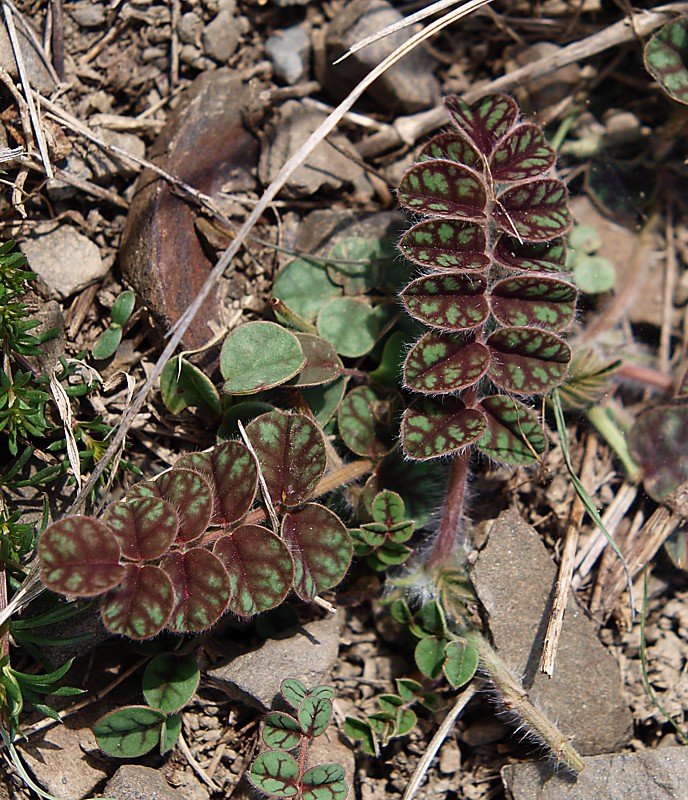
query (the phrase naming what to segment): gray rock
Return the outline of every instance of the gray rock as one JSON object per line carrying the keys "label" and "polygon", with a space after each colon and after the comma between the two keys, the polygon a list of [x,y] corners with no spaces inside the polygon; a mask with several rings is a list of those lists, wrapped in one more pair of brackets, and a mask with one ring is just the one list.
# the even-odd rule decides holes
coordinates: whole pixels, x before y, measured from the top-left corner
{"label": "gray rock", "polygon": [[[44,94],[49,94],[55,90],[56,85],[44,60],[43,55],[35,46],[19,26],[15,24],[20,47],[29,82],[33,88]],[[10,75],[14,79],[18,79],[18,71],[15,58],[7,30],[4,21],[0,21],[0,64]],[[41,36],[35,33],[36,41],[41,42]]]}
{"label": "gray rock", "polygon": [[82,0],[72,5],[68,13],[81,28],[91,28],[98,27],[104,24],[106,20],[106,12],[104,4],[87,0]]}
{"label": "gray rock", "polygon": [[[94,174],[88,165],[84,156],[81,152],[72,152],[61,162],[57,164],[66,174],[72,177],[83,180],[90,181]],[[50,198],[55,201],[59,201],[69,199],[79,194],[80,190],[69,183],[55,178],[48,186],[47,191]]]}
{"label": "gray rock", "polygon": [[[401,19],[403,15],[384,0],[353,0],[328,26],[326,37],[327,60],[322,79],[326,89],[339,101],[381,61],[407,39],[417,28],[407,29],[388,36],[351,55],[342,63],[334,66],[333,62],[347,51],[349,47],[368,36]],[[432,107],[439,102],[440,85],[433,73],[434,62],[427,51],[419,47],[387,71],[367,91],[367,95],[388,112],[412,113]]]}
{"label": "gray rock", "polygon": [[268,56],[273,65],[275,77],[279,80],[289,85],[296,84],[304,78],[308,70],[311,46],[308,32],[301,26],[295,26],[278,32],[268,38],[265,44],[265,49]]}
{"label": "gray rock", "polygon": [[53,297],[65,298],[91,283],[104,277],[108,270],[107,264],[102,261],[99,249],[93,242],[70,226],[62,226],[47,234],[22,242],[21,249],[27,258],[29,267],[44,281]]}
{"label": "gray rock", "polygon": [[338,657],[339,643],[344,618],[341,611],[326,618],[286,631],[278,637],[269,639],[257,648],[231,658],[227,663],[207,669],[207,680],[233,698],[264,711],[271,708],[284,678],[291,677],[299,679],[308,687],[320,684],[327,680],[326,675]]}
{"label": "gray rock", "polygon": [[596,756],[585,759],[585,769],[574,781],[554,772],[551,766],[541,762],[513,765],[503,768],[502,777],[511,797],[515,800],[615,800],[688,800],[688,747],[668,747],[657,750]]}
{"label": "gray rock", "polygon": [[631,726],[631,716],[622,692],[622,680],[617,662],[599,641],[594,624],[571,599],[567,609],[554,675],[551,679],[539,671],[539,662],[551,604],[551,595],[556,569],[536,531],[511,510],[502,513],[490,528],[489,538],[470,575],[479,598],[488,614],[490,631],[499,654],[523,679],[523,684],[530,696],[559,726],[563,733],[573,736],[573,745],[584,755],[613,752],[628,742]]}
{"label": "gray rock", "polygon": [[202,46],[205,54],[219,63],[225,63],[235,52],[239,43],[240,33],[234,15],[236,8],[236,0],[219,0],[218,7],[218,12],[214,19],[205,26],[201,38]]}
{"label": "gray rock", "polygon": [[184,800],[184,795],[169,786],[159,770],[139,765],[122,765],[105,787],[104,794],[113,800]]}
{"label": "gray rock", "polygon": [[64,724],[57,724],[18,745],[23,759],[37,782],[50,794],[62,800],[74,800],[78,798],[91,797],[95,788],[107,777],[110,770],[106,759],[91,757],[90,753],[101,753],[91,729],[103,710],[92,707],[64,720]]}
{"label": "gray rock", "polygon": [[203,22],[200,16],[192,11],[182,14],[178,27],[178,34],[180,41],[184,44],[190,44],[199,46],[203,29]]}
{"label": "gray rock", "polygon": [[[121,159],[116,156],[112,156],[94,145],[90,149],[87,161],[93,173],[94,178],[98,181],[105,181],[115,176],[132,177],[139,171],[132,164]],[[141,158],[145,156],[145,144],[139,137],[131,133],[114,131],[106,128],[95,128],[94,132],[106,143],[117,147],[133,155]]]}
{"label": "gray rock", "polygon": [[[292,173],[281,192],[282,196],[294,198],[308,197],[320,191],[332,193],[337,192],[348,186],[353,186],[362,198],[371,198],[373,190],[365,175],[363,168],[344,154],[351,146],[343,136],[334,134],[328,138],[338,146],[336,147],[328,141],[320,142],[304,164]],[[289,157],[297,151],[324,119],[324,115],[318,110],[310,108],[295,99],[284,103],[279,110],[277,118],[269,127],[266,136],[267,147],[263,148],[259,164],[259,177],[264,185],[272,181]]]}

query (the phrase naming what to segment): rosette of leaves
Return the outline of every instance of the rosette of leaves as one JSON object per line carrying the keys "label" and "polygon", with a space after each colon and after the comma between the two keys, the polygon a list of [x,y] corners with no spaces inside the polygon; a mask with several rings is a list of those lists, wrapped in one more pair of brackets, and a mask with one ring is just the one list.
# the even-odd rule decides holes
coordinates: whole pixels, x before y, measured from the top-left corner
{"label": "rosette of leaves", "polygon": [[361,525],[359,529],[350,530],[354,543],[354,551],[357,556],[367,556],[367,564],[377,571],[383,571],[393,566],[397,566],[404,563],[412,553],[412,549],[405,544],[412,537],[414,530],[414,521],[406,518],[403,499],[395,492],[386,490],[377,494],[372,503],[372,521]]}
{"label": "rosette of leaves", "polygon": [[[339,517],[323,505],[311,501],[327,466],[323,434],[315,423],[303,415],[272,411],[253,420],[245,429],[255,454],[242,442],[225,441],[208,452],[184,455],[172,469],[155,479],[134,485],[123,500],[110,504],[100,520],[86,516],[67,517],[47,527],[39,540],[38,556],[43,584],[52,591],[75,597],[100,597],[102,620],[109,631],[136,639],[149,639],[165,628],[176,633],[206,630],[227,610],[246,618],[280,605],[290,591],[307,602],[338,583],[347,571],[352,553],[352,539]],[[267,507],[255,504],[260,472],[272,512],[272,528],[265,526]]]}
{"label": "rosette of leaves", "polygon": [[[273,712],[266,717],[262,734],[263,741],[269,749],[257,756],[248,776],[249,781],[259,790],[271,797],[305,800],[345,800],[349,791],[343,766],[333,763],[308,767],[308,753],[313,739],[325,733],[331,721],[333,710],[334,689],[327,686],[318,686],[308,690],[304,684],[292,677],[282,681],[280,691],[283,697],[295,710],[295,715],[279,711]],[[296,758],[289,751],[297,751]]]}
{"label": "rosette of leaves", "polygon": [[577,296],[576,287],[560,275],[565,270],[566,248],[563,238],[571,226],[566,185],[549,175],[556,157],[538,125],[519,122],[517,104],[508,96],[494,95],[469,105],[455,96],[445,101],[454,129],[430,140],[422,149],[418,161],[403,175],[397,192],[400,205],[424,217],[401,238],[400,251],[424,271],[401,292],[402,301],[409,314],[429,329],[409,351],[404,366],[404,386],[422,396],[403,414],[402,443],[408,457],[418,460],[432,459],[475,446],[494,460],[515,465],[531,464],[546,448],[545,434],[535,413],[517,397],[541,396],[564,381],[572,353],[560,334],[573,320]]}

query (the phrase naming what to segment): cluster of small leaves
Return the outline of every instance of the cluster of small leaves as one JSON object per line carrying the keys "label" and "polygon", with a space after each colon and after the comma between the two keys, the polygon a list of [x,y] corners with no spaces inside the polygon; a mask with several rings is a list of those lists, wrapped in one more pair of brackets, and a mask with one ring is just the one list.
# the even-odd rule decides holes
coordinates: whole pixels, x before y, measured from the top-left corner
{"label": "cluster of small leaves", "polygon": [[[282,681],[280,690],[283,697],[296,711],[294,715],[279,711],[270,713],[265,720],[262,737],[269,750],[262,753],[255,760],[248,776],[249,781],[260,791],[272,797],[302,800],[345,800],[349,791],[343,766],[333,763],[319,765],[308,768],[307,761],[308,752],[314,738],[323,735],[330,725],[333,709],[334,690],[327,686],[318,686],[308,690],[305,685],[296,679],[289,678]],[[298,750],[296,759],[289,751]]]}
{"label": "cluster of small leaves", "polygon": [[121,293],[116,299],[111,308],[111,321],[108,327],[99,338],[92,350],[93,357],[98,360],[110,358],[116,351],[122,339],[124,325],[129,321],[135,306],[135,294],[128,290]]}
{"label": "cluster of small leaves", "polygon": [[147,704],[125,706],[103,716],[95,724],[93,729],[98,745],[108,755],[120,758],[136,758],[149,752],[158,746],[162,756],[173,748],[180,734],[182,722],[177,712],[186,705],[195,693],[200,677],[200,672],[194,655],[179,655],[166,653],[156,656],[148,665],[143,676],[143,694]]}
{"label": "cluster of small leaves", "polygon": [[414,521],[406,518],[403,500],[397,493],[388,490],[378,493],[372,503],[372,521],[361,525],[359,529],[350,530],[354,543],[354,553],[358,556],[366,556],[368,565],[376,571],[383,571],[391,567],[403,564],[411,554],[412,549],[405,544],[412,537],[414,530]]}
{"label": "cluster of small leaves", "polygon": [[399,678],[395,680],[397,690],[396,694],[383,694],[376,697],[375,702],[379,709],[362,718],[346,717],[344,730],[347,736],[354,741],[360,741],[363,751],[378,758],[381,750],[394,738],[405,736],[415,728],[418,718],[412,706],[419,705],[431,712],[437,711],[441,705],[436,693],[425,690],[419,682],[409,678]]}
{"label": "cluster of small leaves", "polygon": [[[510,97],[495,94],[470,106],[454,96],[444,101],[455,126],[451,132],[440,134],[425,145],[417,162],[403,175],[397,192],[401,205],[425,217],[401,238],[400,252],[426,272],[406,287],[400,296],[409,314],[430,329],[409,351],[404,366],[404,386],[424,396],[403,414],[402,439],[406,455],[423,461],[459,451],[473,444],[494,460],[516,465],[531,464],[546,448],[546,437],[536,415],[514,396],[542,395],[564,381],[570,359],[570,348],[558,334],[569,326],[574,317],[577,294],[575,287],[557,275],[565,270],[566,248],[563,237],[572,225],[565,184],[547,175],[557,159],[538,125],[518,122],[518,107]],[[479,383],[491,383],[500,393],[479,394]]]}
{"label": "cluster of small leaves", "polygon": [[[227,610],[245,618],[278,606],[291,590],[307,602],[338,583],[347,571],[352,553],[352,540],[340,518],[326,507],[310,501],[326,469],[326,451],[322,432],[315,423],[303,415],[272,411],[255,418],[245,429],[256,457],[243,442],[225,441],[208,452],[183,455],[172,469],[153,480],[136,484],[123,499],[108,506],[101,520],[85,516],[67,517],[47,527],[39,539],[38,554],[42,582],[47,588],[64,595],[80,597],[100,596],[102,620],[109,631],[136,639],[148,639],[166,628],[174,632],[202,631],[215,623]],[[254,508],[260,472],[280,529],[275,531],[260,524],[268,515],[263,507]]]}

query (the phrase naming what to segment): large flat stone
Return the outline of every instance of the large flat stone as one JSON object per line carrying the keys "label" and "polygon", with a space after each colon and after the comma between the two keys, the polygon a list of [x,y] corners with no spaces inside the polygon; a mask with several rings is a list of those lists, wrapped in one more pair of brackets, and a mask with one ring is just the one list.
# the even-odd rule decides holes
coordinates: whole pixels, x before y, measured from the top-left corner
{"label": "large flat stone", "polygon": [[[200,75],[187,90],[152,148],[150,159],[158,166],[208,195],[217,197],[221,191],[238,192],[256,188],[250,171],[257,165],[258,141],[244,128],[242,116],[248,102],[246,85],[229,69],[219,69]],[[172,191],[167,183],[150,171],[144,171],[137,184],[137,189],[124,229],[120,256],[123,271],[164,328],[169,329],[187,308],[207,278],[212,267],[193,226],[198,211]],[[221,325],[221,309],[215,293],[211,293],[192,323],[184,339],[184,347],[199,348],[212,337],[211,320]]]}
{"label": "large flat stone", "polygon": [[557,571],[537,532],[512,510],[502,512],[490,528],[488,542],[480,553],[471,575],[478,596],[489,616],[489,626],[497,651],[521,679],[530,696],[559,726],[563,733],[573,736],[573,745],[584,755],[614,752],[628,742],[631,728],[631,715],[623,694],[620,671],[616,660],[599,641],[595,625],[571,599],[567,607],[554,676],[550,678],[539,671],[539,663],[551,606],[551,596]]}

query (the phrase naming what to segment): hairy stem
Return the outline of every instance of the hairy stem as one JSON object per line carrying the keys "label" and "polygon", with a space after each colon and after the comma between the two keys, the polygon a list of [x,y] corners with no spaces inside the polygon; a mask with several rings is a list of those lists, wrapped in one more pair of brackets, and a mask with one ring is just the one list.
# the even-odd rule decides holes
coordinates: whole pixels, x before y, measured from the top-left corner
{"label": "hairy stem", "polygon": [[480,632],[470,632],[463,635],[466,639],[478,652],[481,664],[501,697],[505,709],[517,716],[528,731],[548,748],[558,761],[563,762],[575,773],[581,772],[585,765],[580,755],[571,744],[569,739],[530,701],[528,693]]}
{"label": "hairy stem", "polygon": [[463,524],[463,519],[467,490],[467,485],[470,467],[470,451],[466,450],[452,459],[451,469],[447,487],[441,522],[428,559],[428,566],[440,564],[448,560],[456,548],[465,542],[466,536]]}

